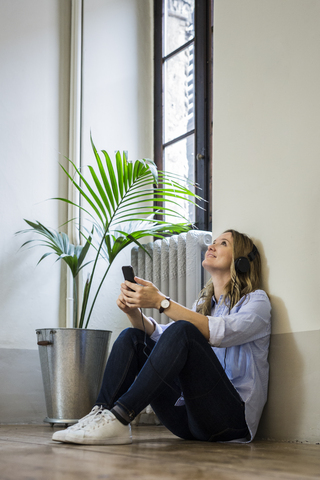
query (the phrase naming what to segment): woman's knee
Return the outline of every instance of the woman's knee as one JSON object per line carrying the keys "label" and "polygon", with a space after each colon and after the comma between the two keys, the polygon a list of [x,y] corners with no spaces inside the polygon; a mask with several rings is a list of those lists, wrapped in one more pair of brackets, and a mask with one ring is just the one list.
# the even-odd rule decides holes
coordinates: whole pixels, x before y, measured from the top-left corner
{"label": "woman's knee", "polygon": [[177,349],[181,346],[185,346],[190,344],[190,342],[197,338],[197,334],[201,334],[199,330],[191,323],[184,320],[178,320],[171,325],[164,331],[159,340],[162,344],[164,343],[170,345],[174,344]]}
{"label": "woman's knee", "polygon": [[[190,333],[194,335],[195,331],[200,331],[191,323],[187,321],[183,320],[179,320],[175,322],[170,326],[171,333],[171,335],[174,331],[178,333],[178,334],[185,333],[189,334]],[[169,329],[165,330],[168,331]]]}
{"label": "woman's knee", "polygon": [[125,329],[119,334],[119,335],[116,340],[115,343],[125,343],[129,342],[129,343],[133,342],[136,343],[139,339],[143,337],[143,332],[140,330],[136,328],[129,327]]}

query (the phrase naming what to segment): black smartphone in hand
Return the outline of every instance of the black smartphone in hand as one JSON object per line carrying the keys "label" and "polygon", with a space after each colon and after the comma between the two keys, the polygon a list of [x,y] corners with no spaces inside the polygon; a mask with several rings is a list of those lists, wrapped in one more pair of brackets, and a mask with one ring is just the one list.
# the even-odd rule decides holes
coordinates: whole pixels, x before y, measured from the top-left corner
{"label": "black smartphone in hand", "polygon": [[133,283],[137,283],[134,279],[135,274],[134,273],[133,268],[130,264],[129,266],[123,266],[122,269],[124,277],[124,279]]}

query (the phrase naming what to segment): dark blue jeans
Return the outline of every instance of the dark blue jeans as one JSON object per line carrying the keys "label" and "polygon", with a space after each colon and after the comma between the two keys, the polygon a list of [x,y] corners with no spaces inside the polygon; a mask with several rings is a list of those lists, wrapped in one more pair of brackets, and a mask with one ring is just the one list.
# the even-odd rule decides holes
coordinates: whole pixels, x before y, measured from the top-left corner
{"label": "dark blue jeans", "polygon": [[[228,378],[215,354],[201,332],[191,323],[184,321],[177,321],[164,331],[157,343],[146,337],[147,349],[144,344],[144,332],[131,327],[123,331],[115,342],[108,360],[100,392],[96,403],[110,409],[116,404],[123,408],[132,420],[150,403],[160,421],[174,434],[184,439],[208,441],[226,441],[246,437],[248,433],[244,412],[244,403]],[[183,391],[185,406],[174,406]]]}

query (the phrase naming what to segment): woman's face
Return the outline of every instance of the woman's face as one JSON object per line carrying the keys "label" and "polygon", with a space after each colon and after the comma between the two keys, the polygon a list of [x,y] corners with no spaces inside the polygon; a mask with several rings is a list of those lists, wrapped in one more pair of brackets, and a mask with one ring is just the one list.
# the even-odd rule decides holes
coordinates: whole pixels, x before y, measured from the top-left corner
{"label": "woman's face", "polygon": [[219,272],[223,274],[228,273],[230,274],[230,269],[232,260],[233,250],[233,238],[231,232],[228,232],[221,235],[209,246],[204,259],[202,263],[203,267],[211,274],[217,273]]}

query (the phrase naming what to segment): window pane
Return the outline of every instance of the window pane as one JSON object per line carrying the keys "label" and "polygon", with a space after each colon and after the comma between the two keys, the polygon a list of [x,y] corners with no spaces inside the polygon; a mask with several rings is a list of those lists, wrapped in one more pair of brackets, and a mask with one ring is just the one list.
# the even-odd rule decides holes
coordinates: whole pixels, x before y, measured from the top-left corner
{"label": "window pane", "polygon": [[164,56],[165,56],[172,52],[194,37],[194,0],[165,0],[164,25]]}
{"label": "window pane", "polygon": [[[193,182],[194,182],[194,136],[193,134],[188,137],[165,148],[164,151],[164,170],[168,172],[183,176]],[[181,206],[176,209],[190,220],[195,223],[195,207],[187,202],[179,199],[176,201]],[[174,222],[178,220],[174,216],[172,217],[167,216],[166,220]],[[194,192],[194,188],[189,185],[189,189]],[[185,186],[187,186],[187,182],[185,182]],[[183,183],[180,180],[179,183]]]}
{"label": "window pane", "polygon": [[180,53],[169,59],[165,63],[164,94],[164,143],[165,143],[187,132],[191,131],[194,127],[194,67],[193,59],[194,45],[192,44]]}

